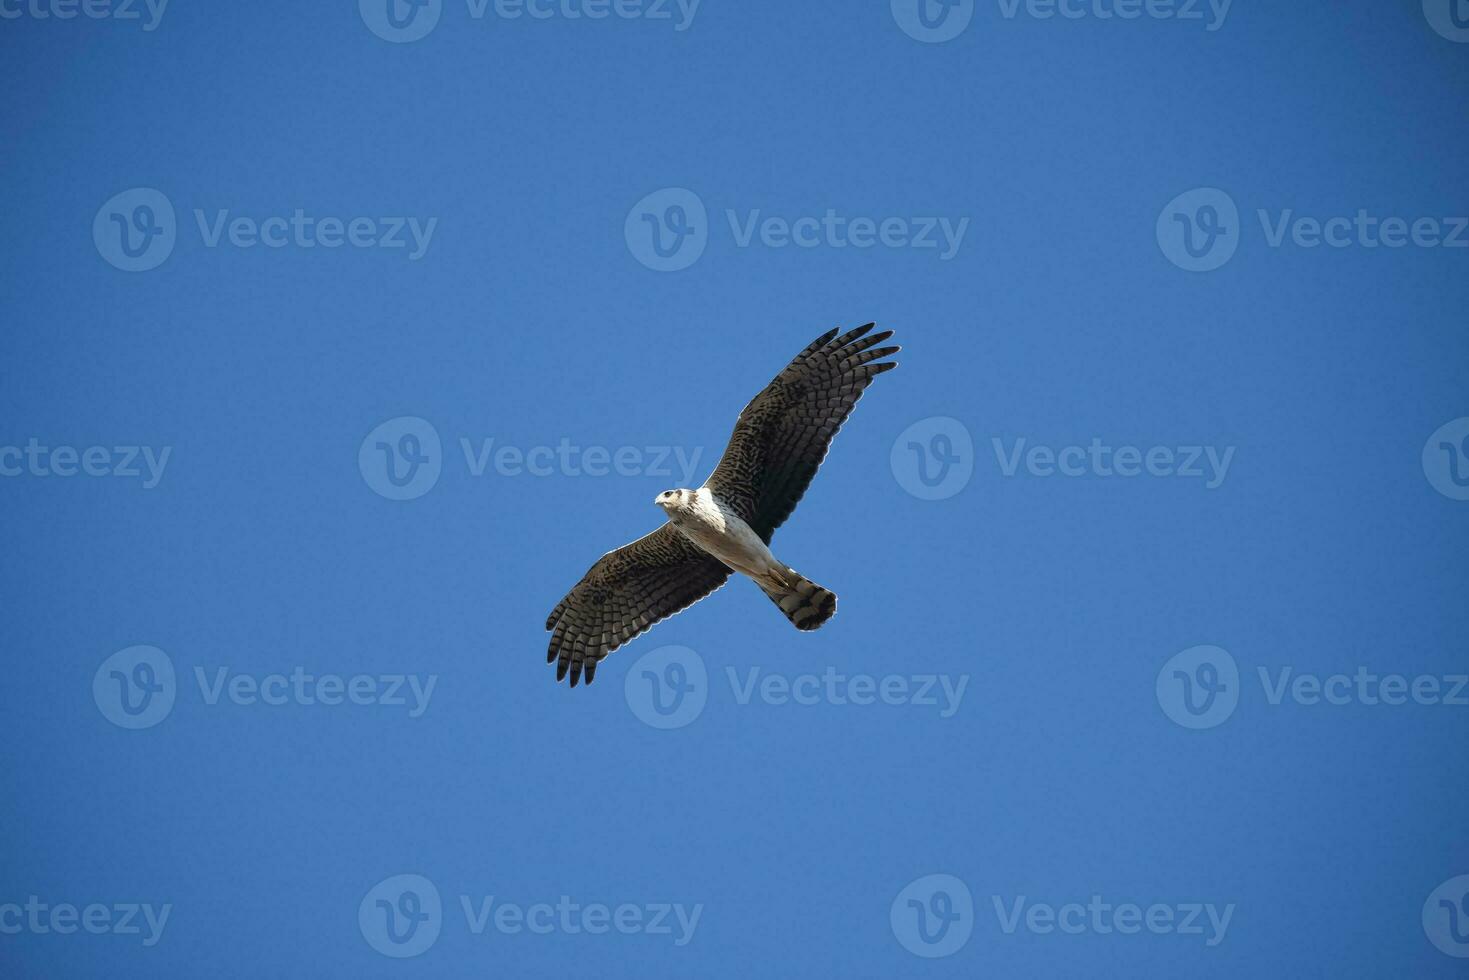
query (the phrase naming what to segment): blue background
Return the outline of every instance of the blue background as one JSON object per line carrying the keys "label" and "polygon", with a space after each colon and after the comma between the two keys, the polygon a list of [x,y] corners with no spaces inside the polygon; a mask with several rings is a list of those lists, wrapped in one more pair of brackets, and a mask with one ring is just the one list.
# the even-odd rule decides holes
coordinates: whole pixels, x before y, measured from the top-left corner
{"label": "blue background", "polygon": [[[0,972],[16,977],[745,975],[1456,976],[1463,967],[1428,944],[1418,917],[1430,890],[1469,868],[1465,708],[1269,705],[1253,671],[1464,673],[1466,505],[1434,492],[1418,460],[1429,433],[1468,412],[1465,250],[1267,247],[1253,213],[1469,215],[1469,49],[1432,31],[1417,0],[1235,5],[1226,23],[1005,18],[989,3],[947,44],[910,40],[884,3],[704,2],[689,30],[651,20],[472,20],[457,1],[423,41],[391,45],[370,33],[352,2],[173,5],[154,32],[116,21],[0,20],[6,70],[0,444],[173,446],[164,481],[23,476],[3,479],[0,901],[173,903],[158,946],[121,936],[0,935]],[[798,634],[743,580],[612,655],[591,688],[566,689],[544,663],[543,616],[600,553],[653,529],[668,477],[470,476],[457,442],[704,447],[702,481],[742,404],[815,334],[871,320],[898,331],[902,366],[869,391],[775,550],[842,598],[841,614],[819,634]],[[267,217],[301,208],[314,215],[439,217],[429,254],[411,263],[401,250],[204,247],[191,210]],[[971,218],[961,251],[736,248],[725,211]],[[990,445],[1022,436],[1032,443],[1237,446],[1228,480],[1003,477]],[[300,666],[313,673],[439,675],[430,708],[206,705],[191,677],[194,666],[260,675]],[[917,706],[738,704],[722,677],[725,666],[797,674],[833,666],[849,673],[970,675],[956,716]],[[696,937],[470,934],[458,895],[517,902],[704,903]],[[1237,904],[1224,943],[1196,936],[1004,934],[990,901],[1084,902],[1094,893],[1111,902]],[[134,733],[109,724],[91,698],[91,677],[108,654],[136,643],[165,649],[180,672],[178,703],[161,725]],[[1171,197],[1201,185],[1228,191],[1245,221],[1238,255],[1216,273],[1184,273],[1160,252],[1153,223]],[[445,896],[443,936],[414,960],[382,958],[357,929],[357,904],[375,883],[400,871],[427,875]],[[1246,678],[1238,711],[1216,730],[1187,731],[1164,716],[1153,683],[1169,656],[1206,642],[1231,651]],[[157,270],[129,275],[102,261],[89,230],[104,200],[134,186],[159,188],[179,211],[178,247]],[[686,729],[655,731],[630,712],[621,685],[638,655],[673,642],[699,651],[714,683],[706,711]],[[417,501],[386,501],[358,473],[357,446],[376,424],[403,414],[429,419],[445,441],[442,479]],[[643,268],[622,237],[629,207],[664,186],[692,188],[710,209],[711,241],[701,260],[677,274]],[[935,871],[959,876],[975,896],[974,936],[947,959],[916,959],[893,936],[888,907],[907,883]],[[892,475],[888,450],[909,424],[938,415],[959,418],[975,438],[974,479],[947,501],[918,501]]]}

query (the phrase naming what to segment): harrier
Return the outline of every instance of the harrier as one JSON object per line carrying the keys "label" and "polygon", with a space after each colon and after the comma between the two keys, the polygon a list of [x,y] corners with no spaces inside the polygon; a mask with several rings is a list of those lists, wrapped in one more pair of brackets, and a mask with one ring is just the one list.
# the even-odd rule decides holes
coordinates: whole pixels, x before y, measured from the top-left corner
{"label": "harrier", "polygon": [[900,351],[898,346],[878,347],[893,331],[870,334],[872,323],[838,336],[835,328],[813,341],[742,410],[721,460],[703,487],[661,492],[655,500],[669,521],[646,536],[604,555],[557,605],[545,622],[551,632],[547,662],[557,664],[557,681],[569,676],[573,688],[584,675],[590,685],[599,662],[627,641],[713,592],[735,571],[752,578],[798,630],[816,630],[835,614],[837,597],[776,559],[768,546],[775,530],[790,516],[818,470],[835,435],[872,379],[898,364],[879,360]]}

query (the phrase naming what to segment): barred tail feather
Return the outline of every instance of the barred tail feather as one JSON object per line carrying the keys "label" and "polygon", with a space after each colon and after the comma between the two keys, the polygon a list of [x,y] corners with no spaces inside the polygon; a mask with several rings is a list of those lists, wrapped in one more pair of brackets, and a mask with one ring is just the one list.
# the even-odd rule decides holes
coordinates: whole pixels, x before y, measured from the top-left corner
{"label": "barred tail feather", "polygon": [[771,582],[759,582],[760,587],[797,629],[807,631],[818,629],[836,613],[837,599],[835,594],[808,579],[791,569],[786,569],[784,575],[776,574]]}

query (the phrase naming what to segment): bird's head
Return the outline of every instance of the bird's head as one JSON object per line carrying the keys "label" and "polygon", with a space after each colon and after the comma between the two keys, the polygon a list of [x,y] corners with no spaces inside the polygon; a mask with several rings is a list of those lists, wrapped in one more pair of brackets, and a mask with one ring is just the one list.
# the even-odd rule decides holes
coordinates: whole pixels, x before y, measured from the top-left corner
{"label": "bird's head", "polygon": [[683,509],[690,501],[693,491],[685,489],[665,490],[655,498],[655,504],[667,512]]}

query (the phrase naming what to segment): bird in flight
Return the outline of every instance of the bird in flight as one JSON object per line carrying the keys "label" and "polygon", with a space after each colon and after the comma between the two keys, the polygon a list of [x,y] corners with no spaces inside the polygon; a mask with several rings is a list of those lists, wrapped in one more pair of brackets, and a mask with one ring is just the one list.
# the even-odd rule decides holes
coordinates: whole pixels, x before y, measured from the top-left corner
{"label": "bird in flight", "polygon": [[816,630],[835,614],[837,597],[776,559],[768,547],[775,530],[790,516],[821,465],[832,439],[872,380],[898,363],[879,360],[900,351],[898,346],[877,346],[893,335],[891,330],[873,334],[871,323],[839,335],[835,328],[814,340],[743,409],[719,464],[701,488],[662,491],[653,502],[667,514],[668,522],[644,537],[602,556],[552,611],[545,626],[552,633],[546,662],[557,664],[557,681],[569,677],[573,688],[583,676],[591,684],[600,660],[661,620],[684,609],[718,589],[734,571],[750,577],[799,631]]}

